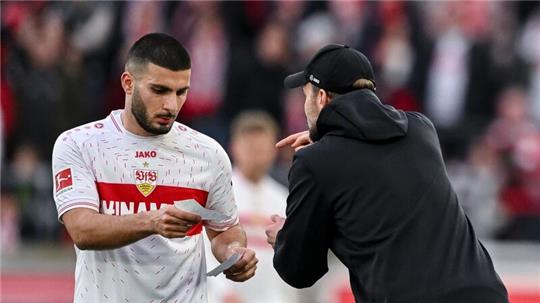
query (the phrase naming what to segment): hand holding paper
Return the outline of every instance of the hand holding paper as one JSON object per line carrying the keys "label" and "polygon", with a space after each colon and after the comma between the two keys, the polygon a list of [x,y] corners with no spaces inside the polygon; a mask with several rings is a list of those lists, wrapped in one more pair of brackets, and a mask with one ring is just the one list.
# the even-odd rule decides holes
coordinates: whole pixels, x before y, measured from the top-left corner
{"label": "hand holding paper", "polygon": [[[251,249],[239,246],[232,247],[228,247],[226,255],[227,259],[218,266],[207,273],[207,276],[216,276],[223,271],[227,278],[233,281],[240,282],[245,281],[254,276],[258,260],[255,256],[255,252]],[[196,201],[192,199],[173,202],[175,207],[183,211],[195,214],[200,216],[202,220],[208,220],[223,221],[229,219],[226,215],[217,211],[205,208]],[[236,230],[234,226],[223,232],[224,233],[228,233]],[[237,226],[236,227],[241,229],[243,237],[246,237],[241,228]]]}
{"label": "hand holding paper", "polygon": [[193,199],[188,200],[174,201],[175,207],[184,211],[196,214],[200,216],[202,220],[210,220],[221,221],[229,219],[227,216],[219,212],[205,208]]}
{"label": "hand holding paper", "polygon": [[255,252],[249,248],[241,247],[235,247],[233,256],[237,254],[241,254],[241,258],[232,266],[230,268],[223,271],[227,279],[237,282],[242,282],[247,280],[254,276],[257,266],[258,260],[255,256]]}
{"label": "hand holding paper", "polygon": [[237,252],[232,255],[226,260],[222,263],[210,271],[205,275],[210,276],[216,276],[220,274],[222,272],[228,269],[241,259],[243,254],[239,252]]}

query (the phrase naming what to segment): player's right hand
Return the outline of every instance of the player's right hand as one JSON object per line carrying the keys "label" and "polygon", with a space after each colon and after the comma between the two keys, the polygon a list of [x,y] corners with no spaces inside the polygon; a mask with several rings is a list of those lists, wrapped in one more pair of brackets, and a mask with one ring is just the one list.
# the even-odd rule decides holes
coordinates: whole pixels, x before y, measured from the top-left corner
{"label": "player's right hand", "polygon": [[309,135],[309,131],[302,131],[304,132],[299,132],[291,135],[283,139],[276,143],[276,147],[279,148],[289,145],[297,151],[313,143],[310,138]]}
{"label": "player's right hand", "polygon": [[233,247],[226,257],[229,257],[233,253],[238,252],[242,253],[242,257],[232,266],[228,269],[223,272],[227,279],[237,282],[243,282],[252,278],[255,274],[257,267],[258,260],[255,253],[252,249],[248,248],[240,247]]}
{"label": "player's right hand", "polygon": [[186,236],[188,230],[189,230],[196,224],[201,223],[201,218],[199,215],[183,211],[173,206],[166,205],[157,210],[151,212],[151,221],[152,227],[154,232],[168,238],[181,238]]}

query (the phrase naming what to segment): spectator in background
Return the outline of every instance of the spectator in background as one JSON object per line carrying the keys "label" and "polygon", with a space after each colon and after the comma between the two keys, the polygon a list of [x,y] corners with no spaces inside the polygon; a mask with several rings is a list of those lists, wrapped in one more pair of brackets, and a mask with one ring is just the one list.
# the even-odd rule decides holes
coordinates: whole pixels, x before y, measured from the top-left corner
{"label": "spectator in background", "polygon": [[412,30],[407,13],[407,4],[403,2],[381,2],[378,11],[381,21],[382,33],[375,52],[374,53],[375,65],[379,67],[381,76],[379,83],[378,90],[387,103],[399,109],[414,111],[418,111],[419,107],[417,98],[413,91],[408,87],[414,72],[417,67],[415,63],[418,59],[410,37]]}
{"label": "spectator in background", "polygon": [[502,192],[502,199],[505,207],[510,214],[511,220],[505,228],[500,234],[500,239],[540,241],[540,133],[529,133],[518,140],[516,146],[515,152],[512,157],[515,163],[515,167],[509,169],[509,175],[507,183]]}
{"label": "spectator in background", "polygon": [[[297,291],[287,285],[279,278],[272,265],[273,249],[267,244],[264,232],[266,225],[270,224],[269,216],[275,213],[285,216],[285,203],[288,192],[286,188],[271,178],[268,173],[274,162],[277,152],[274,146],[279,132],[278,126],[271,116],[261,111],[247,111],[240,114],[233,121],[231,128],[231,135],[230,150],[234,164],[232,177],[233,187],[241,223],[247,235],[248,246],[255,251],[259,261],[257,265],[257,273],[251,280],[241,284],[233,283],[221,278],[208,278],[209,302],[231,303],[250,302],[264,303],[285,302],[297,302]],[[217,264],[215,260],[207,249],[207,258],[210,268]]]}
{"label": "spectator in background", "polygon": [[304,12],[305,7],[308,3],[304,1],[276,1],[275,3],[276,7],[273,16],[274,21],[282,24],[286,27],[288,31],[294,31],[298,25],[302,18],[301,17]]}
{"label": "spectator in background", "polygon": [[15,133],[16,119],[15,109],[16,111],[16,105],[12,89],[10,84],[6,79],[5,70],[8,47],[7,46],[9,38],[6,38],[4,32],[2,32],[2,42],[0,54],[1,58],[0,73],[1,73],[0,78],[0,130],[1,145],[0,150],[0,162],[3,168],[6,151],[6,145],[11,144],[11,139]]}
{"label": "spectator in background", "polygon": [[58,226],[55,211],[50,193],[52,186],[50,178],[50,168],[48,164],[42,161],[37,150],[34,145],[25,143],[20,145],[15,149],[12,161],[3,173],[2,177],[3,187],[7,188],[11,194],[9,196],[14,199],[5,202],[14,201],[19,219],[20,235],[27,241],[49,241],[58,239]]}
{"label": "spectator in background", "polygon": [[[484,71],[484,75],[489,81],[489,90],[486,95],[489,100],[495,100],[503,91],[507,87],[508,83],[515,83],[521,85],[525,85],[529,77],[525,61],[516,50],[518,43],[518,23],[515,2],[501,1],[499,2],[493,2],[490,6],[490,25],[488,29],[489,39],[489,50],[486,57],[489,61],[488,70]],[[490,118],[494,118],[496,109],[495,102],[494,106],[484,109]]]}
{"label": "spectator in background", "polygon": [[219,111],[223,104],[225,77],[225,73],[227,69],[228,45],[228,38],[224,29],[223,22],[220,14],[218,2],[194,2],[179,3],[174,10],[171,26],[171,30],[174,36],[181,41],[186,41],[187,48],[199,50],[192,54],[192,64],[193,68],[192,81],[188,101],[182,110],[182,121],[224,144],[227,137],[227,128]]}
{"label": "spectator in background", "polygon": [[[7,81],[13,90],[13,94],[16,100],[17,114],[16,121],[26,121],[17,125],[14,141],[19,142],[30,141],[34,143],[40,157],[49,158],[55,138],[59,133],[62,126],[58,120],[57,113],[61,111],[60,101],[64,90],[62,79],[61,61],[63,54],[63,47],[65,40],[63,21],[59,12],[52,4],[44,2],[12,2],[2,6],[5,10],[3,19],[13,38],[14,46],[9,53],[5,68]],[[28,123],[28,117],[32,117],[32,123]]]}
{"label": "spectator in background", "polygon": [[[115,69],[114,59],[121,45],[118,41],[121,33],[120,20],[120,10],[123,4],[119,2],[111,2],[103,1],[99,2],[73,1],[56,4],[64,21],[66,34],[65,43],[65,54],[63,67],[65,75],[64,93],[62,100],[62,112],[57,115],[63,120],[62,129],[72,128],[81,123],[94,120],[97,115],[106,114],[104,98],[108,76]],[[117,73],[113,81],[117,83]]]}
{"label": "spectator in background", "polygon": [[537,132],[537,127],[528,114],[528,103],[526,93],[522,88],[515,86],[509,86],[503,90],[497,101],[497,115],[488,128],[487,135],[488,143],[501,154],[510,153],[514,150],[518,139],[528,133]]}
{"label": "spectator in background", "polygon": [[269,20],[269,17],[272,12],[274,2],[268,1],[231,1],[229,2],[222,2],[220,6],[220,13],[223,18],[229,40],[230,55],[231,54],[233,58],[236,50],[242,51],[243,48],[248,47],[253,44],[262,29]]}
{"label": "spectator in background", "polygon": [[164,18],[165,12],[164,10],[165,6],[165,2],[135,1],[133,2],[127,2],[125,8],[124,6],[122,19],[124,22],[122,25],[124,40],[124,52],[126,52],[131,45],[137,40],[146,34],[152,32],[158,32],[163,31],[166,27],[166,18]]}
{"label": "spectator in background", "polygon": [[232,54],[229,62],[224,110],[228,121],[244,110],[253,109],[267,111],[280,125],[283,120],[283,94],[282,79],[286,75],[289,62],[289,47],[288,42],[289,38],[287,29],[283,24],[269,22],[262,30],[258,36],[253,49],[247,48],[237,50]]}
{"label": "spectator in background", "polygon": [[[493,108],[488,100],[497,100],[495,121],[488,127],[487,140],[480,138],[478,142],[471,142],[468,158],[464,166],[449,162],[449,170],[464,206],[479,235],[485,237],[493,237],[496,230],[506,223],[499,212],[501,208],[499,192],[504,188],[508,189],[508,185],[516,183],[515,164],[515,146],[522,136],[535,131],[536,127],[531,119],[527,115],[528,102],[526,102],[526,92],[520,87],[514,85],[508,86],[508,83],[525,83],[526,73],[524,62],[515,51],[517,22],[514,3],[504,2],[488,4],[489,12],[485,11],[485,4],[474,3],[472,13],[476,18],[469,17],[462,21],[470,41],[482,41],[477,34],[487,30],[489,50],[481,57],[488,60],[485,71],[477,71],[483,73],[482,78],[487,79],[488,91],[481,94],[483,102],[479,103],[473,98],[475,94],[469,94],[465,111],[469,117],[465,117],[465,130],[470,133],[475,124],[480,126],[485,122],[477,123],[469,119],[479,118],[478,114],[482,113],[485,117],[483,121],[491,119]],[[512,207],[506,209],[513,217]],[[454,130],[455,135],[461,135],[460,131]],[[469,79],[475,80],[473,75],[469,75]],[[488,27],[486,18],[490,19]],[[470,67],[475,63],[469,63]]]}
{"label": "spectator in background", "polygon": [[453,161],[447,164],[448,175],[459,199],[460,203],[471,222],[478,237],[490,239],[495,238],[497,232],[506,223],[506,217],[501,206],[499,193],[502,185],[502,169],[499,157],[493,147],[487,144],[486,140],[481,139],[472,143],[465,161]]}
{"label": "spectator in background", "polygon": [[340,29],[337,34],[337,39],[353,47],[361,48],[366,46],[367,42],[373,33],[378,32],[372,29],[372,23],[373,19],[369,16],[372,11],[373,7],[368,1],[345,1],[333,0],[328,3],[329,12],[334,16],[336,25]]}
{"label": "spectator in background", "polygon": [[503,186],[501,190],[501,200],[509,218],[509,222],[500,232],[498,236],[505,239],[517,239],[540,240],[540,134],[537,127],[528,113],[529,104],[525,90],[519,87],[511,86],[503,91],[498,101],[497,118],[489,128],[487,135],[487,142],[498,154],[504,166],[505,177]]}
{"label": "spectator in background", "polygon": [[[314,55],[320,47],[335,40],[339,33],[339,29],[336,24],[335,20],[329,12],[325,11],[319,11],[308,16],[299,23],[296,34],[295,45],[295,49],[298,54],[300,64],[296,63],[293,64],[301,65],[307,62],[306,60]],[[344,40],[346,37],[338,37],[338,42],[344,42],[339,39]]]}
{"label": "spectator in background", "polygon": [[427,23],[433,42],[425,86],[424,109],[426,114],[433,122],[437,128],[441,142],[442,149],[448,159],[463,157],[471,137],[475,136],[491,116],[493,106],[491,100],[485,95],[488,90],[486,72],[488,61],[486,38],[487,15],[489,3],[485,2],[471,2],[466,5],[459,2],[427,3],[429,10]]}
{"label": "spectator in background", "polygon": [[17,120],[24,121],[27,116],[32,116],[35,124],[48,126],[48,128],[36,128],[28,123],[20,123],[15,140],[19,142],[32,141],[42,157],[49,158],[54,140],[61,130],[94,118],[101,110],[104,104],[100,101],[104,86],[104,79],[108,65],[107,55],[110,51],[108,47],[115,18],[116,5],[108,3],[99,3],[75,2],[71,3],[39,2],[12,2],[5,5],[5,19],[3,24],[14,42],[5,65],[8,84],[13,90],[17,105]]}
{"label": "spectator in background", "polygon": [[529,65],[530,81],[529,93],[532,102],[531,106],[531,110],[536,123],[540,123],[540,43],[537,42],[540,41],[540,7],[537,7],[527,21],[524,27],[520,38],[518,51]]}

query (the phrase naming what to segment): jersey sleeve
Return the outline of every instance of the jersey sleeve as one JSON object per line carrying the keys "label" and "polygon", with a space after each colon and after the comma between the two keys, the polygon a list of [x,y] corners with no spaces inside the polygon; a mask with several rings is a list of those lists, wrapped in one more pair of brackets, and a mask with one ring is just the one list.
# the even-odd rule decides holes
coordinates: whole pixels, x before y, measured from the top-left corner
{"label": "jersey sleeve", "polygon": [[213,210],[223,213],[227,216],[226,220],[219,221],[211,220],[206,222],[205,226],[216,231],[223,231],[238,223],[239,221],[237,208],[232,187],[232,170],[230,161],[225,151],[220,146],[216,151],[216,157],[214,162],[215,174],[215,179],[210,189],[206,207]]}
{"label": "jersey sleeve", "polygon": [[52,171],[54,187],[53,194],[58,214],[59,221],[63,223],[61,216],[66,212],[75,208],[88,208],[99,212],[99,199],[95,183],[95,177],[91,170],[84,160],[80,149],[72,138],[65,134],[61,134],[55,143],[53,151],[52,162]]}

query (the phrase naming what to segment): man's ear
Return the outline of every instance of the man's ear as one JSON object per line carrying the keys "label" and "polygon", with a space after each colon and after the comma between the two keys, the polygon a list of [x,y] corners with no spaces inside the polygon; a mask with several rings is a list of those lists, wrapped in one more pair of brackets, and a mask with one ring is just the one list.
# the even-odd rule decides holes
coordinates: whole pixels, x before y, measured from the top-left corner
{"label": "man's ear", "polygon": [[126,71],[122,73],[121,78],[121,84],[124,91],[126,95],[130,95],[133,93],[135,82],[134,84],[134,79],[132,75],[128,72]]}
{"label": "man's ear", "polygon": [[331,98],[327,91],[323,89],[319,89],[318,93],[317,104],[317,105],[320,111],[321,110],[331,101]]}

